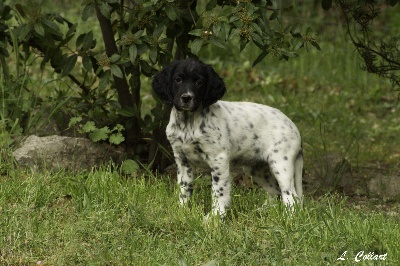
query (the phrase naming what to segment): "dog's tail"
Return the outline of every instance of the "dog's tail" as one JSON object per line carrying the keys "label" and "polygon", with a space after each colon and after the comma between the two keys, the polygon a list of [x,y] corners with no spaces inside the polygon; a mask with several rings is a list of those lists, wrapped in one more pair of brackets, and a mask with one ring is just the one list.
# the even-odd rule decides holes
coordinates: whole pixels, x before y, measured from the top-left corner
{"label": "dog's tail", "polygon": [[295,189],[298,197],[300,201],[301,204],[302,202],[302,197],[303,193],[302,182],[303,162],[303,153],[301,148],[296,158],[294,168],[294,175]]}

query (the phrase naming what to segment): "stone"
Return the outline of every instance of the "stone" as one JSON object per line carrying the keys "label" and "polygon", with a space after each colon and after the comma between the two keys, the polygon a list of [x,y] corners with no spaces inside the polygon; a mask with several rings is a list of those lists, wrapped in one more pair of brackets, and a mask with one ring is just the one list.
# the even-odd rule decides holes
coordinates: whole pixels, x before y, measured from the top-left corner
{"label": "stone", "polygon": [[379,175],[379,176],[372,178],[369,180],[367,185],[370,198],[371,197],[377,197],[381,198],[384,202],[399,200],[400,200],[400,177],[398,176],[391,176]]}
{"label": "stone", "polygon": [[34,168],[44,169],[54,171],[58,171],[64,169],[72,171],[90,170],[103,164],[112,161],[119,165],[127,156],[122,149],[119,149],[105,143],[95,143],[89,139],[60,136],[56,135],[43,137],[39,137],[35,135],[31,135],[25,139],[17,149],[12,153],[19,165]]}
{"label": "stone", "polygon": [[[318,156],[312,159],[310,164],[307,164],[309,168],[303,176],[303,182],[306,193],[307,192],[313,193],[317,191],[322,191],[324,192],[337,189],[343,190],[354,189],[356,184],[354,179],[352,175],[352,167],[349,161],[345,158],[338,154],[332,153],[334,154],[327,154],[322,156]],[[349,191],[343,191],[348,193]]]}

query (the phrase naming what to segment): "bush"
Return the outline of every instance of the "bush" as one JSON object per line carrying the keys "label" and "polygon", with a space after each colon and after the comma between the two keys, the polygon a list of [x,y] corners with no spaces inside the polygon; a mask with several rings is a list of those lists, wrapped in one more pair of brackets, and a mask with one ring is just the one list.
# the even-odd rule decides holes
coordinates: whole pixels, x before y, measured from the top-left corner
{"label": "bush", "polygon": [[[225,48],[228,41],[236,38],[242,51],[250,41],[259,48],[259,55],[252,64],[256,65],[270,53],[278,59],[288,59],[295,56],[298,49],[311,45],[320,49],[310,28],[303,32],[300,25],[285,24],[279,19],[282,12],[288,11],[292,7],[278,8],[273,6],[271,1],[264,0],[252,1],[247,0],[237,1],[216,0],[210,1],[187,1],[157,0],[145,1],[91,0],[85,1],[81,13],[81,21],[61,16],[55,10],[53,14],[41,12],[40,6],[16,4],[11,7],[0,0],[1,28],[0,50],[2,63],[14,44],[14,51],[18,58],[25,60],[33,52],[41,55],[41,69],[51,68],[62,79],[70,79],[79,89],[78,96],[68,99],[66,106],[69,113],[74,117],[70,125],[90,121],[90,136],[96,136],[93,140],[111,140],[111,136],[118,135],[118,143],[125,139],[124,144],[130,148],[136,160],[148,163],[154,163],[154,167],[165,167],[167,160],[165,156],[167,143],[164,135],[164,131],[170,111],[158,103],[148,115],[142,115],[140,94],[141,88],[141,74],[150,77],[157,71],[157,66],[163,66],[174,60],[196,56],[207,45]],[[84,23],[93,15],[97,18],[101,31],[101,37],[92,29],[85,28]],[[13,26],[8,22],[12,18],[18,23]],[[8,115],[2,114],[2,122]],[[102,134],[100,139],[94,132]],[[105,135],[103,129],[108,129]]]}

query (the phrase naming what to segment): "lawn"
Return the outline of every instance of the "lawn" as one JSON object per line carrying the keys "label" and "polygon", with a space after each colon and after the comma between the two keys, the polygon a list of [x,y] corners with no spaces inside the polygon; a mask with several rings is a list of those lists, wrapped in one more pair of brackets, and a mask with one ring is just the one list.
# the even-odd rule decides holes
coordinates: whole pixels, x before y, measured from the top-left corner
{"label": "lawn", "polygon": [[[91,171],[72,173],[67,171],[53,172],[22,169],[12,163],[9,148],[0,150],[0,258],[0,265],[314,265],[400,265],[399,201],[385,202],[378,198],[370,198],[363,194],[356,197],[337,191],[328,194],[318,193],[306,193],[303,208],[298,208],[294,214],[287,214],[281,204],[259,209],[267,196],[258,189],[235,185],[232,194],[232,206],[225,220],[212,219],[205,222],[204,217],[210,210],[211,198],[209,177],[199,177],[195,182],[195,194],[190,207],[181,208],[178,203],[178,190],[175,184],[175,177],[161,174],[124,175],[112,163]],[[293,120],[302,134],[305,159],[305,177],[312,175],[315,168],[332,154],[345,159],[351,166],[353,179],[367,180],[378,174],[400,176],[400,104],[397,91],[393,90],[388,81],[360,70],[361,62],[353,47],[346,40],[344,30],[329,20],[319,33],[320,50],[302,51],[297,58],[292,58],[287,62],[268,57],[254,68],[250,66],[258,54],[255,48],[250,45],[241,53],[234,41],[228,49],[208,48],[201,51],[200,58],[213,66],[226,82],[228,91],[224,100],[252,101],[279,108]],[[65,90],[66,85],[52,72],[54,82],[48,82],[46,74],[30,77],[28,85],[39,88],[45,93]],[[149,78],[142,77],[142,95],[144,114],[154,106],[155,102],[151,95]]]}
{"label": "lawn", "polygon": [[[209,211],[210,199],[210,184],[202,179],[198,180],[196,193],[191,208],[179,208],[177,191],[169,180],[162,176],[126,178],[110,167],[91,172],[71,174],[65,172],[51,173],[36,173],[32,171],[10,171],[8,176],[1,176],[0,205],[1,218],[0,261],[3,265],[232,265],[352,265],[359,259],[361,265],[398,265],[400,261],[400,232],[398,228],[399,213],[384,213],[347,206],[345,198],[338,196],[322,197],[316,200],[306,197],[304,207],[296,210],[294,214],[285,213],[284,208],[280,205],[259,209],[266,195],[257,189],[234,188],[233,194],[233,205],[226,220],[222,222],[217,219],[204,222],[204,214]],[[380,255],[383,260],[375,261],[371,255]]]}

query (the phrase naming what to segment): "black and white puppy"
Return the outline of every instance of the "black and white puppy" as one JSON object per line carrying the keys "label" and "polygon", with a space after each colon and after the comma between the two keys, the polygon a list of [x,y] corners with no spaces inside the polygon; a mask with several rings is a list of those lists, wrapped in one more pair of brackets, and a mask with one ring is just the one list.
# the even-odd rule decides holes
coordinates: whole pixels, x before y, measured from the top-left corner
{"label": "black and white puppy", "polygon": [[[172,106],[170,120],[166,130],[167,137],[171,144],[178,169],[178,182],[181,191],[180,200],[182,204],[186,203],[193,190],[193,167],[207,167],[211,170],[212,182],[212,214],[224,216],[230,203],[231,181],[230,171],[235,166],[242,166],[262,188],[268,192],[270,196],[281,195],[283,202],[291,208],[296,201],[301,201],[302,193],[302,174],[303,160],[301,144],[301,137],[298,130],[292,121],[280,111],[271,107],[259,104],[247,102],[233,102],[219,101],[226,91],[225,84],[212,67],[194,59],[187,59],[174,62],[155,75],[151,85],[156,96],[165,103]],[[269,176],[269,169],[274,177]]]}

